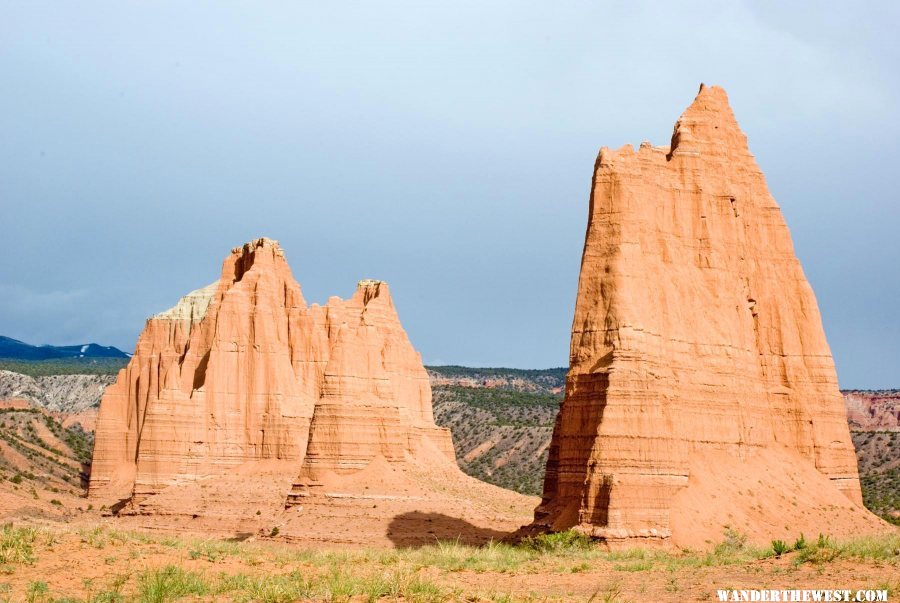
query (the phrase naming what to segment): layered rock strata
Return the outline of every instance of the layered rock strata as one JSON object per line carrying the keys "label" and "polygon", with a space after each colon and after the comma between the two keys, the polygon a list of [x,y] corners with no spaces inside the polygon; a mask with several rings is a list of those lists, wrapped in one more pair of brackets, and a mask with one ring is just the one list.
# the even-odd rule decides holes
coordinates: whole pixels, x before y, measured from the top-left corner
{"label": "layered rock strata", "polygon": [[[670,147],[657,147],[645,142],[639,148],[601,149],[596,162],[571,341],[566,393],[554,430],[541,504],[535,512],[535,526],[556,529],[574,527],[610,542],[642,537],[696,545],[720,540],[726,525],[763,539],[809,523],[802,514],[815,514],[815,522],[830,521],[832,531],[877,528],[877,522],[861,508],[860,485],[844,407],[815,297],[795,254],[788,229],[721,88],[702,86],[695,100],[677,121]],[[789,491],[773,496],[774,476]],[[762,499],[747,500],[754,489]]]}

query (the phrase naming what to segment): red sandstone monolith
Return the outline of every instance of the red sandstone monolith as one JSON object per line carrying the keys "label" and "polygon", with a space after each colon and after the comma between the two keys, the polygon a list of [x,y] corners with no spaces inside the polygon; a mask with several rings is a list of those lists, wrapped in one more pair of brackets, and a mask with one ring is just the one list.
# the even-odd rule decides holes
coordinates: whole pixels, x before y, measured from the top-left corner
{"label": "red sandstone monolith", "polygon": [[823,532],[835,535],[880,529],[880,522],[863,509],[855,457],[833,362],[814,295],[795,254],[788,229],[721,88],[702,86],[695,100],[677,121],[669,148],[642,143],[639,148],[601,149],[596,162],[572,334],[566,393],[555,427],[541,504],[534,515],[537,528],[574,528],[611,542],[646,540],[703,547],[721,540],[726,528],[746,533],[759,541]]}

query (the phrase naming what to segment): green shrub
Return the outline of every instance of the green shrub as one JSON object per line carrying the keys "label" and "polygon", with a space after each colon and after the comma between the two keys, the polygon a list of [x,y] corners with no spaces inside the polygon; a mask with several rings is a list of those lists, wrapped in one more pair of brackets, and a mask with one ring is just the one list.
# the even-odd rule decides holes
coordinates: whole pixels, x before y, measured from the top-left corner
{"label": "green shrub", "polygon": [[783,540],[777,539],[772,541],[771,545],[774,553],[776,557],[779,557],[790,550],[786,543]]}
{"label": "green shrub", "polygon": [[35,603],[47,600],[49,593],[49,588],[46,582],[40,581],[35,581],[28,584],[26,591],[26,601],[29,603]]}
{"label": "green shrub", "polygon": [[807,563],[820,564],[829,562],[835,559],[839,556],[839,552],[836,548],[815,546],[813,547],[808,547],[801,552],[798,558],[798,563]]}
{"label": "green shrub", "polygon": [[743,550],[746,546],[747,536],[729,527],[725,529],[725,539],[714,548],[714,554],[718,556],[726,555],[736,553]]}
{"label": "green shrub", "polygon": [[840,551],[835,543],[828,537],[820,533],[814,545],[808,546],[801,550],[797,560],[798,564],[807,562],[817,564],[825,563],[833,560],[840,555]]}
{"label": "green shrub", "polygon": [[590,537],[573,530],[568,530],[563,532],[557,532],[528,537],[522,540],[520,546],[525,548],[544,553],[553,552],[559,552],[575,550],[585,550],[593,548],[593,543]]}

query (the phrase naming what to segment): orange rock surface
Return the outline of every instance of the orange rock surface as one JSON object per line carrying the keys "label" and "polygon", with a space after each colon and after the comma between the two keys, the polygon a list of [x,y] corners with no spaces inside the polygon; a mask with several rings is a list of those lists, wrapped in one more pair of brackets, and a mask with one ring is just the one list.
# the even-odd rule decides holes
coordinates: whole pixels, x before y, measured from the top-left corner
{"label": "orange rock surface", "polygon": [[825,531],[833,534],[882,529],[879,521],[863,509],[855,457],[844,407],[815,297],[795,255],[789,231],[721,88],[701,86],[698,96],[677,122],[669,148],[642,143],[639,148],[601,149],[596,162],[571,341],[566,393],[554,432],[542,502],[535,514],[535,525],[557,529],[573,527],[614,543],[642,537],[685,546],[703,546],[720,541],[727,526],[759,540]]}
{"label": "orange rock surface", "polygon": [[224,262],[219,282],[185,296],[174,308],[150,318],[140,336],[133,357],[103,397],[98,418],[89,496],[100,499],[138,499],[158,492],[161,487],[195,479],[247,461],[267,459],[303,460],[317,391],[317,373],[322,367],[315,353],[327,344],[327,336],[319,329],[311,329],[314,311],[309,311],[279,247],[273,240],[261,239],[235,249]]}
{"label": "orange rock surface", "polygon": [[[148,320],[131,361],[102,398],[88,496],[120,510],[122,516],[152,518],[148,526],[241,533],[279,525],[287,537],[323,541],[354,524],[353,538],[362,542],[397,544],[386,535],[398,525],[427,539],[427,533],[407,526],[426,522],[414,512],[459,512],[461,494],[477,492],[520,508],[502,523],[503,529],[513,529],[531,500],[470,479],[457,468],[449,430],[434,425],[429,377],[399,321],[386,282],[362,280],[350,299],[330,298],[325,306],[307,306],[277,242],[263,238],[235,249],[224,262],[220,280],[181,299],[176,306]],[[451,525],[476,534],[494,518],[482,509]],[[380,515],[371,512],[373,498],[392,501]],[[332,512],[338,497],[344,511]]]}

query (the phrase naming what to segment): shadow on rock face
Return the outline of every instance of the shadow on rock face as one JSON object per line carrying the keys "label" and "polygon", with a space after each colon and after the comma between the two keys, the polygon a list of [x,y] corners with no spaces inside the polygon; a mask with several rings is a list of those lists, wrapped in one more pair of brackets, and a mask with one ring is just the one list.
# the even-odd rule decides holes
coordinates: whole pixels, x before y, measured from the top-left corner
{"label": "shadow on rock face", "polygon": [[438,541],[452,541],[467,545],[482,545],[492,541],[499,541],[507,539],[512,533],[476,526],[464,520],[439,513],[429,513],[416,511],[396,515],[391,521],[388,527],[387,537],[396,547],[419,547],[434,544]]}

